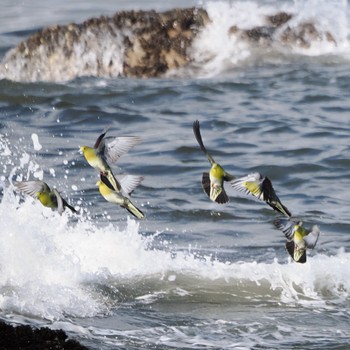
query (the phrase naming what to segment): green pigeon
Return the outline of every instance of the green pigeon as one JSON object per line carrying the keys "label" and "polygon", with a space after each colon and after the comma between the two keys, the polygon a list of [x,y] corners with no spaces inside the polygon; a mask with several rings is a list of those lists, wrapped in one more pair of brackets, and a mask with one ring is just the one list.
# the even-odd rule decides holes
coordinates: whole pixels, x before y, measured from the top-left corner
{"label": "green pigeon", "polygon": [[202,185],[203,189],[212,201],[222,204],[229,202],[229,198],[224,188],[224,181],[228,182],[233,180],[236,178],[224,170],[220,164],[216,163],[212,156],[208,152],[203,143],[200,131],[200,124],[197,119],[193,124],[193,131],[197,141],[201,149],[206,155],[211,166],[209,173],[205,171],[202,176]]}
{"label": "green pigeon", "polygon": [[274,221],[274,225],[283,232],[287,239],[286,248],[288,252],[295,262],[304,263],[306,262],[306,249],[312,249],[316,246],[320,233],[319,227],[315,224],[311,229],[307,229],[303,226],[303,222],[292,219],[283,218],[279,218]]}

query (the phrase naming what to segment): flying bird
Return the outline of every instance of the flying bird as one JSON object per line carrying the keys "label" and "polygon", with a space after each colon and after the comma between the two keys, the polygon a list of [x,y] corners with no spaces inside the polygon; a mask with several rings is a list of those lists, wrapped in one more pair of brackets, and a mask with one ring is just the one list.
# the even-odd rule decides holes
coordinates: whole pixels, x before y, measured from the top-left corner
{"label": "flying bird", "polygon": [[[93,147],[85,146],[81,146],[80,149],[82,152],[89,165],[96,169],[103,175],[108,178],[110,184],[115,191],[122,191],[123,188],[112,172],[109,164],[115,163],[121,156],[129,151],[133,147],[140,142],[140,137],[134,136],[106,137],[107,127],[97,139]],[[139,178],[139,182],[141,182],[143,178]]]}
{"label": "flying bird", "polygon": [[233,188],[239,191],[244,192],[247,194],[251,194],[261,200],[264,201],[275,210],[279,212],[287,217],[291,217],[292,215],[288,209],[282,203],[278,197],[272,185],[271,181],[268,177],[264,176],[257,172],[248,175],[231,181],[231,184]]}
{"label": "flying bird", "polygon": [[279,218],[274,221],[274,225],[283,232],[287,239],[286,248],[288,252],[295,262],[304,263],[306,262],[306,249],[312,249],[316,246],[320,233],[319,227],[315,224],[311,229],[307,229],[303,226],[303,222],[292,219],[283,218]]}
{"label": "flying bird", "polygon": [[213,158],[209,153],[205,147],[203,143],[200,131],[200,125],[197,119],[193,124],[193,131],[197,141],[201,149],[207,157],[211,167],[209,172],[204,172],[202,176],[202,185],[203,189],[212,201],[222,204],[226,203],[230,200],[224,188],[224,181],[228,182],[234,180],[235,177],[226,172]]}
{"label": "flying bird", "polygon": [[57,209],[59,214],[62,214],[67,206],[72,212],[77,213],[74,207],[68,204],[66,200],[62,198],[59,192],[55,189],[51,190],[49,186],[44,182],[39,180],[30,181],[16,182],[15,183],[16,188],[25,193],[39,200],[43,206],[48,207],[52,209]]}
{"label": "flying bird", "polygon": [[144,218],[144,216],[143,212],[136,207],[131,201],[128,197],[123,196],[120,192],[115,191],[105,183],[109,180],[103,175],[101,175],[101,178],[96,184],[99,188],[100,193],[107,201],[118,205],[124,208],[130,212],[131,214],[140,219]]}

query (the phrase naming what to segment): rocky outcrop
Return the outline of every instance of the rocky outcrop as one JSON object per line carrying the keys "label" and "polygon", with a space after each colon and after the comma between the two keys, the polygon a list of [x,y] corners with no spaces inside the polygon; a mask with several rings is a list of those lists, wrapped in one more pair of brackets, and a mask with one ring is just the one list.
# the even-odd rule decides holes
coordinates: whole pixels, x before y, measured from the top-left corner
{"label": "rocky outcrop", "polygon": [[[80,24],[73,24],[44,28],[8,52],[0,66],[0,77],[20,81],[56,81],[69,80],[81,76],[112,77],[124,76],[141,78],[162,77],[168,72],[196,64],[192,50],[194,42],[212,23],[205,9],[197,8],[175,9],[160,13],[155,11],[121,11],[110,17],[92,18]],[[294,23],[294,14],[280,12],[264,18],[265,25],[244,29],[234,26],[228,29],[228,36],[248,43],[252,49],[273,47],[309,49],[314,42],[326,41],[336,44],[334,36],[329,31],[320,31],[313,22]]]}
{"label": "rocky outcrop", "polygon": [[26,325],[19,325],[13,326],[0,321],[0,349],[5,350],[36,350],[40,349],[44,350],[48,349],[65,350],[86,350],[89,349],[79,344],[76,340],[69,340],[65,332],[61,330],[51,330],[45,327],[36,329]]}
{"label": "rocky outcrop", "polygon": [[247,40],[264,45],[269,45],[278,42],[279,45],[284,46],[293,46],[307,49],[311,47],[312,43],[319,41],[327,41],[335,44],[336,41],[332,34],[328,31],[322,32],[317,29],[316,25],[310,22],[301,23],[297,25],[290,25],[289,22],[293,19],[293,15],[285,12],[281,12],[276,14],[266,17],[266,25],[252,28],[253,29],[243,30],[235,26],[230,28],[229,33],[235,35],[239,35],[241,39]]}
{"label": "rocky outcrop", "polygon": [[118,12],[112,17],[103,17],[90,19],[81,24],[70,24],[66,26],[56,26],[45,28],[21,43],[7,54],[3,62],[3,75],[16,80],[34,81],[38,80],[51,81],[68,80],[80,76],[114,77],[119,76],[144,77],[159,77],[169,70],[185,66],[189,63],[190,59],[187,54],[187,50],[198,32],[209,20],[205,10],[194,8],[176,9],[161,13],[153,11],[138,11]]}

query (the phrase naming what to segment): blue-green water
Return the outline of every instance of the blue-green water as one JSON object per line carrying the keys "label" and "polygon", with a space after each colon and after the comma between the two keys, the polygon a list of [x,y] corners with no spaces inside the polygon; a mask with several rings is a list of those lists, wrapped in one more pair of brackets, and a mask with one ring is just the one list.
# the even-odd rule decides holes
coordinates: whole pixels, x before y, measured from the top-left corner
{"label": "blue-green water", "polygon": [[[239,65],[217,57],[201,70],[162,79],[106,79],[87,77],[65,82],[15,82],[4,79],[0,81],[0,178],[2,187],[0,209],[0,317],[10,322],[61,328],[82,343],[94,349],[345,349],[350,342],[349,321],[350,262],[349,243],[349,158],[350,65],[344,40],[341,50],[320,45],[307,53],[291,51],[287,54],[261,52]],[[258,171],[270,178],[282,202],[308,226],[318,224],[322,232],[317,245],[309,254],[305,265],[291,261],[284,247],[285,237],[273,225],[276,214],[264,203],[226,187],[231,200],[229,204],[221,206],[210,201],[201,189],[201,173],[209,169],[209,163],[199,148],[191,130],[194,119],[200,120],[204,142],[215,158],[226,170],[237,177]],[[99,195],[96,185],[99,176],[85,161],[79,151],[81,145],[92,145],[101,131],[111,124],[110,135],[139,135],[143,140],[117,163],[127,173],[144,176],[144,182],[133,192],[132,199],[147,216],[137,223],[126,211],[107,202]],[[101,10],[89,3],[62,6],[44,17],[33,8],[11,2],[6,6],[0,36],[0,49],[2,54],[37,28],[50,23],[80,21],[99,13],[107,14],[119,10],[113,3],[101,1]],[[79,216],[60,215],[13,191],[12,182],[17,179],[33,179],[37,177],[58,188],[81,212]],[[347,15],[347,3],[335,2],[331,5],[313,6],[313,12],[322,14],[343,6]],[[348,16],[346,20],[330,26],[339,37],[346,37]],[[142,3],[130,2],[122,8],[143,7]],[[221,4],[213,2],[206,5],[219,11]],[[244,2],[245,6],[257,7],[255,2]],[[243,6],[241,2],[231,2],[232,6]]]}

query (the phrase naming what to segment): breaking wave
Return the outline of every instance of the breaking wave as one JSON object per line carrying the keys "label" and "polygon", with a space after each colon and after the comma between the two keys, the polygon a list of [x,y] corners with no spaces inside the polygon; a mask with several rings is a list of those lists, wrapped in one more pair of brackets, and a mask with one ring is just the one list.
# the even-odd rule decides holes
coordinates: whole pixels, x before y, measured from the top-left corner
{"label": "breaking wave", "polygon": [[27,39],[6,54],[0,67],[0,77],[20,81],[65,81],[81,76],[112,77],[124,76],[133,77],[163,77],[168,75],[175,76],[212,77],[237,68],[265,64],[280,65],[310,58],[316,58],[331,64],[349,60],[349,10],[347,2],[342,0],[335,1],[300,1],[275,3],[251,1],[207,1],[201,7],[189,9],[175,9],[162,13],[151,11],[128,11],[117,13],[111,17],[102,17],[88,20],[81,24],[72,24],[47,28]]}
{"label": "breaking wave", "polygon": [[331,308],[333,304],[341,303],[349,299],[350,287],[350,254],[342,250],[333,256],[317,254],[309,258],[307,264],[282,263],[277,260],[264,262],[225,261],[190,250],[177,250],[166,240],[162,241],[162,233],[145,234],[139,224],[130,218],[125,224],[100,223],[81,213],[78,218],[67,212],[62,215],[43,207],[31,198],[24,198],[13,190],[12,180],[18,176],[32,176],[41,177],[40,169],[28,154],[21,154],[3,136],[0,140],[1,165],[3,174],[1,178],[0,225],[0,308],[5,314],[18,314],[48,320],[61,320],[67,317],[89,317],[108,314],[122,302],[141,303],[154,303],[163,298],[198,298],[204,302],[215,294],[216,301],[222,299],[231,303],[268,304],[290,303],[307,307],[318,307]]}

